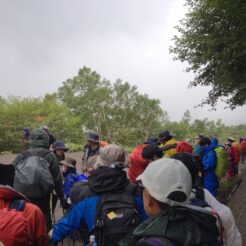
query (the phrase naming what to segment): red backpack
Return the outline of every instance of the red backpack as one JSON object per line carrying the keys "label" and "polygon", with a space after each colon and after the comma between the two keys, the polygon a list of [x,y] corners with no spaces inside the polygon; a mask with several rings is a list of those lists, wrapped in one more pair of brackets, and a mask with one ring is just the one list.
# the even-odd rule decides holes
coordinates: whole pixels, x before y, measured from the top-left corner
{"label": "red backpack", "polygon": [[240,144],[240,149],[242,153],[246,153],[246,140],[243,140]]}
{"label": "red backpack", "polygon": [[184,141],[181,141],[177,142],[176,148],[176,152],[179,153],[179,152],[184,153],[192,153],[193,151],[193,149],[192,144],[191,146],[188,142]]}
{"label": "red backpack", "polygon": [[16,200],[12,202],[8,208],[4,208],[0,209],[0,242],[7,246],[27,246],[32,245],[32,238],[30,228],[27,219],[23,216],[22,212],[24,209],[25,205],[25,201],[23,200]]}

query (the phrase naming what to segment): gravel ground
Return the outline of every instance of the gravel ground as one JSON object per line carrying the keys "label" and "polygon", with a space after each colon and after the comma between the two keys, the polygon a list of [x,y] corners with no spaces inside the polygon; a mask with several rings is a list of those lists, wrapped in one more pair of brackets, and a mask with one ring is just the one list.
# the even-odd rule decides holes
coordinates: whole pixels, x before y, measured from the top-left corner
{"label": "gravel ground", "polygon": [[[237,225],[241,233],[243,241],[243,245],[246,245],[246,191],[246,162],[245,164],[241,164],[240,167],[241,177],[243,181],[233,196],[229,204],[232,210]],[[3,155],[0,155],[0,163],[5,164],[10,164],[14,159],[16,155],[12,154],[7,154]],[[76,152],[74,153],[66,153],[66,157],[67,156],[71,157],[77,160],[77,169],[80,170],[81,164],[82,153]],[[56,212],[56,220],[62,217],[62,210],[57,205]],[[65,246],[73,245],[71,241],[67,241],[62,244]],[[82,245],[77,243],[74,245]]]}

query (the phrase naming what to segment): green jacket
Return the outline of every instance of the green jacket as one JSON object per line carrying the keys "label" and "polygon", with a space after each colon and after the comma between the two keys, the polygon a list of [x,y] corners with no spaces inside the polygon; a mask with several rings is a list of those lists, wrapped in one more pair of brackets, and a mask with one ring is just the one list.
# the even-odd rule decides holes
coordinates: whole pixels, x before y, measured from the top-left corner
{"label": "green jacket", "polygon": [[[34,155],[41,151],[43,149],[48,149],[49,143],[49,139],[48,135],[44,130],[40,129],[35,129],[37,130],[32,131],[30,136],[29,143],[28,151],[32,154]],[[59,163],[54,153],[50,152],[44,156],[44,158],[50,165],[50,171],[54,181],[55,186],[54,188],[56,192],[59,197],[63,197],[62,186],[62,178],[59,166]],[[18,154],[16,158],[12,163],[13,167],[14,166],[18,165],[19,162],[25,158],[22,154]]]}
{"label": "green jacket", "polygon": [[168,239],[174,243],[178,245],[183,245],[187,237],[188,232],[191,237],[189,242],[193,242],[187,245],[203,245],[218,246],[218,238],[219,234],[217,226],[215,217],[211,215],[192,210],[188,208],[182,207],[172,207],[167,210],[163,211],[156,215],[151,217],[142,223],[130,234],[125,237],[119,244],[121,246],[132,246],[136,245],[139,240],[143,238],[154,237],[163,237]]}

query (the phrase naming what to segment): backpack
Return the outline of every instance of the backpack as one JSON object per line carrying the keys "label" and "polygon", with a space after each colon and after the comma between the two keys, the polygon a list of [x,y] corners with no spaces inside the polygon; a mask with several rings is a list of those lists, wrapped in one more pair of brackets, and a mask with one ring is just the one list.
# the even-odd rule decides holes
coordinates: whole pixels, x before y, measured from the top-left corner
{"label": "backpack", "polygon": [[217,146],[214,150],[216,154],[217,163],[216,164],[215,170],[215,174],[220,178],[224,177],[226,174],[227,169],[228,165],[228,160],[225,148],[221,146]]}
{"label": "backpack", "polygon": [[32,155],[29,151],[25,151],[21,154],[25,157],[17,164],[15,168],[14,187],[15,190],[23,194],[27,197],[32,198],[36,198],[43,197],[50,193],[54,186],[54,182],[51,174],[49,168],[49,164],[43,157],[51,151],[44,149],[35,155]]}
{"label": "backpack", "polygon": [[113,246],[117,245],[120,240],[129,233],[133,231],[140,222],[140,216],[135,206],[134,199],[133,195],[129,192],[124,191],[122,192],[118,192],[102,194],[98,202],[97,207],[95,226],[94,235],[95,233],[97,244],[99,246]]}
{"label": "backpack", "polygon": [[177,142],[176,148],[176,152],[179,153],[179,152],[186,153],[192,153],[193,151],[193,149],[192,144],[191,146],[188,142],[184,141],[181,141]]}
{"label": "backpack", "polygon": [[242,153],[245,153],[246,151],[246,140],[242,140],[242,142],[240,144],[240,149]]}
{"label": "backpack", "polygon": [[195,198],[192,198],[191,201],[191,205],[194,206],[202,208],[210,208],[210,210],[205,210],[208,212],[216,218],[216,222],[219,232],[219,246],[222,246],[223,244],[223,237],[224,229],[221,218],[220,217],[218,213],[213,209],[210,206],[205,200],[205,198],[204,189],[200,187],[196,187],[195,196]]}
{"label": "backpack", "polygon": [[7,246],[26,246],[33,245],[32,242],[32,237],[29,225],[27,219],[23,216],[22,211],[24,210],[25,206],[25,201],[23,200],[14,200],[9,206],[8,208],[4,208],[0,209],[0,242]]}

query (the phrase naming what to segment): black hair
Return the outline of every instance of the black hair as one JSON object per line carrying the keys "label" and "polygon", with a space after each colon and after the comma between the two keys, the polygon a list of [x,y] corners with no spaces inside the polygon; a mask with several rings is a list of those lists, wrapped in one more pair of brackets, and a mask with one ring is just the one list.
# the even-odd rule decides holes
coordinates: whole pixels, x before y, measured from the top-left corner
{"label": "black hair", "polygon": [[149,144],[145,146],[142,151],[142,155],[143,159],[150,160],[154,160],[154,157],[157,156],[158,158],[162,158],[163,157],[163,153],[161,149],[155,144]]}

